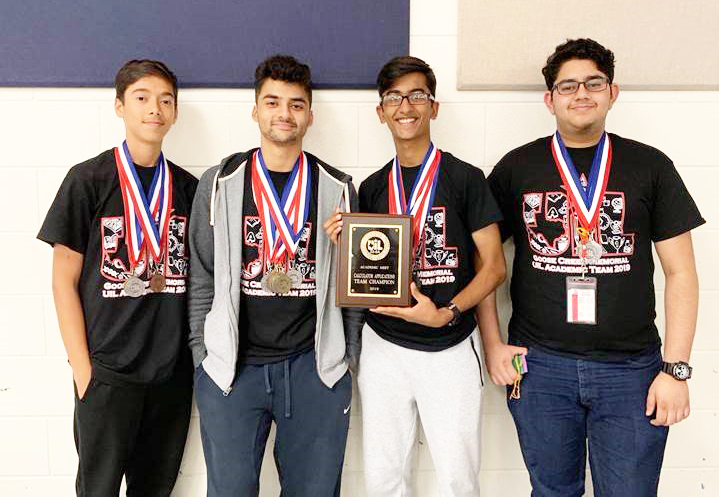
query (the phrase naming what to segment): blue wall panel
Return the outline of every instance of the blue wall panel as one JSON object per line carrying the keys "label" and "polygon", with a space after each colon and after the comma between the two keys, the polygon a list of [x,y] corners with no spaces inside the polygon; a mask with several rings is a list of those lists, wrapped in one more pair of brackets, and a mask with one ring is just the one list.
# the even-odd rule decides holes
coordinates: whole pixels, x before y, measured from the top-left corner
{"label": "blue wall panel", "polygon": [[277,53],[291,54],[310,65],[317,88],[372,88],[379,68],[392,56],[407,54],[409,49],[409,0],[235,0],[19,0],[0,0],[0,86],[58,86],[65,87],[112,86],[115,73],[124,61],[133,58],[156,58],[165,61],[177,75],[183,87],[252,87],[255,66],[267,56]]}

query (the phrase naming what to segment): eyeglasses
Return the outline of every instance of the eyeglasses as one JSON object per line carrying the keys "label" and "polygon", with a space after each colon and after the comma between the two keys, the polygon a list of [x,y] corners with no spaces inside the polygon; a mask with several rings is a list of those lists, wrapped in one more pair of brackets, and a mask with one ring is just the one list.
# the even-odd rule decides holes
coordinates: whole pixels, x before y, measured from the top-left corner
{"label": "eyeglasses", "polygon": [[381,105],[391,107],[397,107],[402,105],[404,99],[406,98],[410,105],[424,105],[430,102],[434,101],[434,97],[426,92],[417,91],[407,94],[409,95],[402,95],[398,93],[388,93],[381,97]]}
{"label": "eyeglasses", "polygon": [[568,95],[576,93],[581,85],[584,85],[587,91],[592,92],[598,92],[606,89],[608,83],[608,79],[604,77],[595,77],[584,81],[580,81],[568,80],[559,82],[553,86],[552,91],[556,90],[561,95]]}

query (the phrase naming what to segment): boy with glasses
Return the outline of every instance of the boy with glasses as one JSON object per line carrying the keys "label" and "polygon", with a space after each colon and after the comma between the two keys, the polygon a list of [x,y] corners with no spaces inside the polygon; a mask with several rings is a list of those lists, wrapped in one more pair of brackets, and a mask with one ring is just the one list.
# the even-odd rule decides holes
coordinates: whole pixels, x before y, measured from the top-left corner
{"label": "boy with glasses", "polygon": [[[705,223],[671,161],[657,149],[605,132],[605,118],[620,93],[614,78],[614,54],[592,39],[575,39],[558,46],[543,69],[547,89],[544,100],[557,125],[557,132],[509,152],[490,173],[489,183],[503,213],[502,238],[514,237],[515,251],[511,291],[513,311],[509,327],[509,343],[527,347],[527,372],[508,400],[535,497],[579,495],[583,494],[587,445],[595,495],[655,497],[669,425],[680,421],[689,415],[688,379],[691,373],[689,357],[696,324],[698,287],[690,230]],[[511,357],[495,345],[499,343],[494,298],[490,297],[479,306],[484,331],[496,339],[486,347],[489,370],[505,372],[495,383],[508,384],[517,380]],[[663,359],[655,319],[652,241],[665,274],[666,332]]]}
{"label": "boy with glasses", "polygon": [[[416,302],[410,308],[380,307],[369,310],[363,331],[358,380],[362,404],[364,468],[368,495],[375,497],[411,495],[410,480],[418,423],[421,419],[436,470],[441,495],[456,497],[475,496],[479,494],[481,374],[474,334],[476,325],[472,309],[504,279],[505,268],[497,224],[501,217],[481,170],[437,148],[430,140],[430,122],[438,116],[439,104],[435,100],[436,81],[432,69],[422,60],[412,57],[396,57],[381,69],[377,79],[380,102],[376,109],[380,122],[387,125],[395,143],[396,157],[362,183],[360,190],[360,208],[363,212],[400,214],[413,213],[414,244],[412,294]],[[324,224],[327,232],[333,239],[342,228],[341,213]],[[472,261],[476,250],[482,259],[481,269],[476,274]]]}

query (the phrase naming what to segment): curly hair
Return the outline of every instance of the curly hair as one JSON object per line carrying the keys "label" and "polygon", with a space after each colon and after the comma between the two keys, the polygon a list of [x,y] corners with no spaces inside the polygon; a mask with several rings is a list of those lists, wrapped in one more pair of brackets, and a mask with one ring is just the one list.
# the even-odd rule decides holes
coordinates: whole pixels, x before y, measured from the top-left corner
{"label": "curly hair", "polygon": [[594,62],[599,70],[606,75],[610,84],[613,83],[615,58],[613,52],[603,46],[594,40],[587,38],[579,38],[581,39],[568,40],[564,43],[557,46],[553,54],[548,57],[546,64],[542,70],[547,89],[551,91],[561,67],[566,61],[574,59],[586,60],[590,60]]}
{"label": "curly hair", "polygon": [[263,84],[267,79],[271,79],[288,83],[300,85],[306,92],[311,106],[312,100],[312,91],[311,72],[309,66],[298,61],[294,57],[286,55],[273,55],[260,63],[257,67],[255,73],[255,99],[259,97],[260,90]]}

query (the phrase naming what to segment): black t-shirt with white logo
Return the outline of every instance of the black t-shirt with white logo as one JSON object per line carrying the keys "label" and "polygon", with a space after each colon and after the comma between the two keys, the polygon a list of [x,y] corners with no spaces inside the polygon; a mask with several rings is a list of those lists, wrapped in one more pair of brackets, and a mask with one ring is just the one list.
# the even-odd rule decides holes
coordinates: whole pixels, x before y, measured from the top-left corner
{"label": "black t-shirt with white logo", "polygon": [[[169,163],[172,176],[173,198],[167,241],[163,249],[163,259],[155,269],[144,255],[138,265],[145,268],[140,277],[147,284],[154,270],[164,271],[167,287],[160,293],[152,293],[149,289],[139,298],[127,297],[122,288],[130,270],[126,247],[124,207],[113,151],[108,150],[96,157],[73,167],[65,177],[37,237],[50,244],[64,245],[84,256],[79,286],[93,371],[97,378],[110,383],[159,383],[170,377],[180,359],[185,360],[189,357],[187,347],[188,328],[185,297],[188,264],[187,237],[188,220],[198,180],[176,165]],[[145,171],[139,171],[141,178]]]}
{"label": "black t-shirt with white logo", "polygon": [[[491,194],[484,176],[481,170],[456,158],[443,150],[433,207],[427,215],[424,231],[417,254],[416,266],[422,285],[420,291],[431,299],[438,306],[444,306],[468,284],[474,276],[473,255],[475,248],[472,233],[500,220],[501,214]],[[476,323],[471,309],[463,313],[460,323],[453,327],[433,328],[407,322],[401,319],[367,312],[367,323],[378,335],[391,342],[401,346],[418,350],[434,351],[446,349],[464,340],[472,332]],[[392,161],[370,176],[361,184],[359,192],[361,212],[387,213],[389,208],[388,201],[388,177],[392,166]],[[402,167],[402,176],[405,198],[409,201],[412,186],[420,167]]]}
{"label": "black t-shirt with white logo", "polygon": [[[606,192],[601,204],[598,224],[604,253],[598,264],[589,267],[588,276],[597,277],[597,325],[567,324],[566,276],[581,274],[578,252],[577,223],[551,154],[551,137],[540,139],[511,151],[495,167],[488,180],[505,217],[501,226],[503,238],[512,237],[516,246],[511,285],[513,312],[509,327],[510,341],[533,345],[561,354],[595,360],[610,360],[653,351],[661,345],[654,321],[656,316],[651,243],[668,239],[686,232],[705,223],[670,159],[652,147],[610,134],[613,156]],[[588,175],[594,149],[568,149],[579,172]]]}
{"label": "black t-shirt with white logo", "polygon": [[[242,273],[240,307],[240,332],[239,355],[244,364],[264,364],[277,362],[285,358],[312,349],[316,326],[316,278],[315,255],[317,231],[317,212],[316,205],[319,171],[317,165],[310,162],[312,186],[309,213],[294,261],[294,267],[302,273],[303,280],[299,288],[292,288],[287,295],[277,295],[261,288],[261,280],[267,268],[263,247],[264,233],[252,192],[250,167],[246,167],[243,207]],[[269,171],[271,179],[280,197],[291,173]]]}

